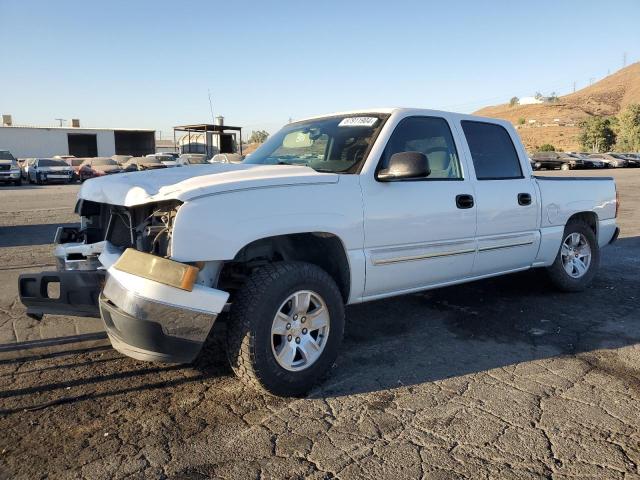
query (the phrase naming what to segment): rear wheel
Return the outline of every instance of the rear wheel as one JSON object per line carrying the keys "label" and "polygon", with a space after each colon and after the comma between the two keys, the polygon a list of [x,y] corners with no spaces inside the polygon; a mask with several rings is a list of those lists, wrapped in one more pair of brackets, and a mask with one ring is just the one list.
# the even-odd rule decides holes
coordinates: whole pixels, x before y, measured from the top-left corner
{"label": "rear wheel", "polygon": [[315,265],[299,262],[280,262],[265,266],[255,271],[245,283],[234,299],[228,323],[227,352],[230,363],[237,376],[244,382],[280,396],[302,396],[326,375],[335,361],[344,331],[344,309],[342,297],[333,279],[323,270]]}
{"label": "rear wheel", "polygon": [[582,221],[572,221],[565,227],[562,244],[554,262],[547,270],[548,275],[554,286],[563,291],[573,292],[585,290],[591,283],[599,265],[600,253],[595,233],[588,224]]}

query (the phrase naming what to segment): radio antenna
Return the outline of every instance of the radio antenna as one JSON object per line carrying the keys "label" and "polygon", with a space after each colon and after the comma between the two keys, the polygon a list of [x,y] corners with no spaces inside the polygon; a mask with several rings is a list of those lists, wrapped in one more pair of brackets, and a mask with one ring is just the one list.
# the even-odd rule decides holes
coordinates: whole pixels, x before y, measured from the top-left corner
{"label": "radio antenna", "polygon": [[212,103],[210,90],[208,88],[208,98],[209,102],[210,110],[211,115],[212,123],[215,124],[215,121],[214,116]]}

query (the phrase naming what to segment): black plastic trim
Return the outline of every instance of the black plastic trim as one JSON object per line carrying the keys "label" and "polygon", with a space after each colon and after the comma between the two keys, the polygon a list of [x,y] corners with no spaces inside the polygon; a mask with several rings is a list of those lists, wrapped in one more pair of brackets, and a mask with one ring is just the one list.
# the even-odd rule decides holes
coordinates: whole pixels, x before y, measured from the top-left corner
{"label": "black plastic trim", "polygon": [[[98,298],[103,287],[105,276],[105,271],[56,271],[24,274],[20,275],[18,282],[18,289],[21,302],[27,307],[27,314],[33,318],[42,318],[43,314],[64,315],[100,318]],[[49,283],[59,283],[59,298],[50,298],[47,293]]]}

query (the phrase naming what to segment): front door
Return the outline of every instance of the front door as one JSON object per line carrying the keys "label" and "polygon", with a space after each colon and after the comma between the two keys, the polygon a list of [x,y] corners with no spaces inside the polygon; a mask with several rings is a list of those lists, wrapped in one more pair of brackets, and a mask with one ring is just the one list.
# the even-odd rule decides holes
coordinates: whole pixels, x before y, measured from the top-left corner
{"label": "front door", "polygon": [[364,199],[364,219],[366,270],[365,297],[377,297],[393,293],[406,292],[462,278],[471,273],[475,253],[476,208],[473,202],[473,185],[464,173],[466,169],[461,161],[448,121],[444,118],[419,116],[402,119],[390,137],[377,169],[384,168],[393,154],[408,151],[417,151],[425,154],[429,162],[430,174],[424,178],[390,182],[384,182],[365,178],[361,180]]}

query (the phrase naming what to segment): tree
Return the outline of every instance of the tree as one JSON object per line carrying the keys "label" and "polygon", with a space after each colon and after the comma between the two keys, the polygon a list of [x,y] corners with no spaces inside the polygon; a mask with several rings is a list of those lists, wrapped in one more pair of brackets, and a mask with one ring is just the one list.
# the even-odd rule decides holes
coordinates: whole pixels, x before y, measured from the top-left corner
{"label": "tree", "polygon": [[518,124],[520,125],[524,125],[526,121],[527,120],[523,117],[519,117],[518,120]]}
{"label": "tree", "polygon": [[540,93],[539,91],[535,93],[534,98],[538,100],[542,99],[543,95],[542,97],[541,91]]}
{"label": "tree", "polygon": [[515,96],[511,98],[509,103],[510,107],[513,107],[519,103],[519,98],[516,96]]}
{"label": "tree", "polygon": [[580,124],[581,132],[580,137],[580,141],[584,149],[588,151],[601,152],[610,151],[615,142],[616,136],[613,130],[611,119],[600,117],[591,117]]}
{"label": "tree", "polygon": [[553,145],[549,144],[544,144],[538,148],[538,151],[543,152],[552,152],[556,151],[555,147]]}
{"label": "tree", "polygon": [[268,137],[269,133],[263,130],[259,130],[257,131],[252,131],[251,135],[249,138],[249,143],[264,143]]}
{"label": "tree", "polygon": [[636,152],[640,151],[640,104],[629,104],[623,112],[619,114],[617,124],[615,128],[617,135],[616,150],[623,152]]}
{"label": "tree", "polygon": [[551,102],[556,102],[560,99],[555,91],[549,94],[548,101]]}

